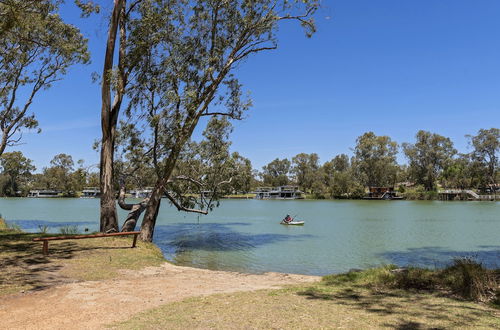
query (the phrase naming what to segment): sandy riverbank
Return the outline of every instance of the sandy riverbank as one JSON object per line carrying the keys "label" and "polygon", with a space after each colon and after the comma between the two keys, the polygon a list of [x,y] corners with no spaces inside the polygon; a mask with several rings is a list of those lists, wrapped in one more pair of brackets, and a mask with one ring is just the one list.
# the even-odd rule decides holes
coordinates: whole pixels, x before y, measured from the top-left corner
{"label": "sandy riverbank", "polygon": [[277,288],[287,285],[319,281],[321,277],[291,274],[269,273],[257,275],[183,267],[165,263],[158,267],[149,267],[139,271],[123,271],[121,279],[72,283],[50,288],[46,290],[4,297],[0,305],[0,329],[100,329],[113,322],[128,319],[139,312],[168,303],[182,300],[189,297],[273,288]]}

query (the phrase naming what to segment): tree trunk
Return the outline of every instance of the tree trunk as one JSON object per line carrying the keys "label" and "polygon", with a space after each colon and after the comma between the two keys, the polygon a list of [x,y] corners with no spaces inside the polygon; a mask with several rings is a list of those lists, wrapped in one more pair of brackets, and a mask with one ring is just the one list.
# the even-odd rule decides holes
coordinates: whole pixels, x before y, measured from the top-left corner
{"label": "tree trunk", "polygon": [[141,233],[139,236],[142,241],[152,242],[153,238],[154,230],[158,213],[160,208],[161,200],[164,190],[163,184],[160,180],[154,188],[151,194],[149,202],[146,207],[146,212],[143,219],[141,227]]}
{"label": "tree trunk", "polygon": [[115,202],[115,193],[113,187],[113,162],[114,144],[113,142],[114,138],[108,137],[106,139],[103,137],[101,153],[100,174],[100,188],[101,192],[100,205],[100,231],[103,232],[118,231],[118,219]]}
{"label": "tree trunk", "polygon": [[118,198],[118,203],[121,208],[125,210],[130,210],[130,211],[122,227],[121,231],[124,232],[134,231],[139,218],[142,213],[145,209],[149,200],[149,196],[139,203],[135,204],[129,204],[125,203],[125,189],[123,186],[120,191],[119,200]]}
{"label": "tree trunk", "polygon": [[108,33],[107,45],[105,55],[102,82],[102,97],[101,120],[102,135],[100,167],[100,188],[101,192],[100,207],[100,231],[105,232],[118,231],[118,220],[115,199],[115,192],[113,188],[113,169],[114,149],[118,112],[120,104],[115,104],[111,107],[111,88],[110,73],[113,67],[113,62],[117,33],[120,22],[120,17],[125,4],[125,0],[115,0]]}

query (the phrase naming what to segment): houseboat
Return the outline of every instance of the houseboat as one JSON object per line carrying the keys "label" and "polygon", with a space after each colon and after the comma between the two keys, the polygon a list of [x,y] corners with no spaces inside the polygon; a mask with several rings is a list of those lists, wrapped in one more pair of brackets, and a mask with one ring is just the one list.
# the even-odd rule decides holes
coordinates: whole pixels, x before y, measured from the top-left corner
{"label": "houseboat", "polygon": [[133,198],[145,198],[149,197],[152,192],[153,188],[151,187],[147,187],[143,189],[139,189],[131,190],[130,193],[130,197]]}
{"label": "houseboat", "polygon": [[363,198],[363,199],[374,200],[399,200],[403,198],[399,196],[397,196],[397,192],[394,189],[394,187],[369,187],[369,190],[368,195]]}
{"label": "houseboat", "polygon": [[87,187],[83,189],[82,193],[81,198],[95,198],[100,197],[101,193],[100,194],[100,189],[96,187]]}
{"label": "houseboat", "polygon": [[61,192],[62,191],[52,190],[30,190],[28,196],[28,197],[35,198],[50,198],[59,197]]}
{"label": "houseboat", "polygon": [[278,187],[261,187],[257,188],[255,192],[253,192],[255,195],[255,199],[304,199],[303,192],[299,190],[298,186],[280,186]]}

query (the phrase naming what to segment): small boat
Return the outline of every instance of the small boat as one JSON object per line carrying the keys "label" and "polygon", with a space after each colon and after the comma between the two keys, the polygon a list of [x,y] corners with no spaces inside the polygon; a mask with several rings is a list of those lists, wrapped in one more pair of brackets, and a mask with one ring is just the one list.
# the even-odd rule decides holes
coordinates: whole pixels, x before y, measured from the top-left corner
{"label": "small boat", "polygon": [[299,226],[304,225],[305,221],[293,221],[287,222],[283,220],[280,223],[280,224],[285,225],[297,225]]}

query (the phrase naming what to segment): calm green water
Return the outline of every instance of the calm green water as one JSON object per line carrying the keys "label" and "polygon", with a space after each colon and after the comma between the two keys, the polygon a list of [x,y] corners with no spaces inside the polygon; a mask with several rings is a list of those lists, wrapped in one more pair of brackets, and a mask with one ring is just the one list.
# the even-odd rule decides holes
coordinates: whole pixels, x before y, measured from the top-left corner
{"label": "calm green water", "polygon": [[[272,271],[322,275],[384,264],[441,266],[457,256],[474,256],[490,267],[500,267],[500,202],[351,201],[287,201],[227,200],[216,210],[208,216],[199,216],[179,212],[163,203],[155,233],[155,241],[161,248],[168,259],[178,264],[204,268],[256,272]],[[40,224],[49,226],[55,233],[60,225],[75,224],[82,228],[97,229],[98,209],[99,201],[95,199],[0,199],[0,213],[7,219],[30,231],[37,231]],[[279,221],[287,213],[307,222],[304,227],[278,225]],[[121,219],[126,214],[121,212]]]}

